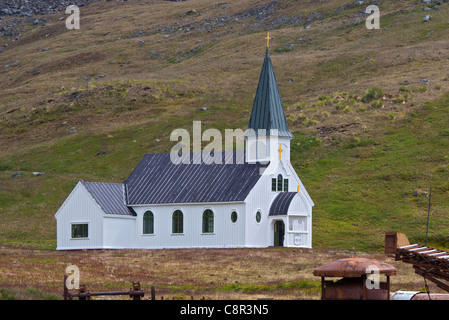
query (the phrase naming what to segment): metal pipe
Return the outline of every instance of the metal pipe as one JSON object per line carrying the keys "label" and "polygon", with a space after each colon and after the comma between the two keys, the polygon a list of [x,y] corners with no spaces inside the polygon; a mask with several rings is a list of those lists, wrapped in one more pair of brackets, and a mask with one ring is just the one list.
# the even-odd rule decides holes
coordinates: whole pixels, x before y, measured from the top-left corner
{"label": "metal pipe", "polygon": [[68,294],[74,297],[78,297],[97,296],[101,296],[120,295],[141,296],[145,295],[144,294],[144,291],[142,290],[138,291],[128,291],[108,292],[96,292],[76,293],[70,293]]}
{"label": "metal pipe", "polygon": [[449,294],[430,294],[420,291],[410,291],[400,290],[391,294],[390,299],[393,300],[449,300]]}
{"label": "metal pipe", "polygon": [[427,222],[426,233],[426,237],[425,244],[427,247],[428,241],[428,236],[429,224],[430,212],[431,202],[432,188],[430,187],[429,199],[428,208]]}

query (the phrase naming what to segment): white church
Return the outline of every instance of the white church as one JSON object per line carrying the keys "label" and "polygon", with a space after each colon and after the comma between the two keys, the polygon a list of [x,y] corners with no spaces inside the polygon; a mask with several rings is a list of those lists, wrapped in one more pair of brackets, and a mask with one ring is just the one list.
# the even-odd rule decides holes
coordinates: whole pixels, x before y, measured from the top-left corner
{"label": "white church", "polygon": [[[256,135],[245,135],[245,150],[224,152],[222,157],[243,157],[243,161],[225,161],[221,164],[194,162],[195,153],[189,154],[189,163],[173,164],[169,154],[146,154],[128,178],[122,183],[111,183],[79,181],[55,215],[57,223],[57,250],[96,249],[147,249],[170,248],[224,248],[280,246],[304,248],[312,248],[312,208],[314,204],[290,162],[290,142],[293,137],[288,128],[269,53],[267,49],[248,126]],[[262,131],[269,134],[260,137]],[[258,152],[249,152],[256,148]]]}

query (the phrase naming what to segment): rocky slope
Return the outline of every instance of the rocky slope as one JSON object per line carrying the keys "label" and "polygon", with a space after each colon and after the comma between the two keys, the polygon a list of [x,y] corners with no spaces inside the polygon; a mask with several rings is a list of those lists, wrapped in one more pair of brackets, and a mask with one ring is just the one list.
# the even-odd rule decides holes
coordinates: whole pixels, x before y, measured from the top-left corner
{"label": "rocky slope", "polygon": [[63,11],[70,5],[75,5],[81,7],[85,5],[90,3],[100,1],[98,0],[32,0],[5,0],[0,3],[0,15],[6,16],[10,16],[12,15],[29,17],[35,15],[42,15],[51,14]]}

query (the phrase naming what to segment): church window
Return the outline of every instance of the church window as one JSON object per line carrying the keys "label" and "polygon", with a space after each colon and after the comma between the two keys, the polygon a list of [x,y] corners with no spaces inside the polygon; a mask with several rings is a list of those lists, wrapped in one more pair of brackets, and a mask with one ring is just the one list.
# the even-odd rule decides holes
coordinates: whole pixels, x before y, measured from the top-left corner
{"label": "church window", "polygon": [[279,174],[277,178],[277,191],[282,191],[283,185],[283,178],[281,174]]}
{"label": "church window", "polygon": [[152,212],[150,211],[148,211],[144,213],[143,220],[143,234],[153,234],[154,232],[154,216]]}
{"label": "church window", "polygon": [[273,191],[275,192],[277,188],[277,182],[276,178],[272,178],[272,191]]}
{"label": "church window", "polygon": [[71,230],[72,234],[72,238],[87,238],[88,236],[88,224],[72,224],[72,228]]}
{"label": "church window", "polygon": [[213,210],[207,209],[203,212],[202,225],[202,232],[205,233],[213,233],[214,231],[214,215],[212,211]]}
{"label": "church window", "polygon": [[172,219],[172,233],[183,233],[183,214],[180,210],[176,210],[173,214]]}
{"label": "church window", "polygon": [[257,211],[256,216],[256,221],[258,224],[261,220],[261,212],[259,211]]}
{"label": "church window", "polygon": [[231,214],[231,220],[234,224],[237,220],[238,216],[236,211],[233,211]]}
{"label": "church window", "polygon": [[284,179],[284,192],[288,192],[288,179]]}

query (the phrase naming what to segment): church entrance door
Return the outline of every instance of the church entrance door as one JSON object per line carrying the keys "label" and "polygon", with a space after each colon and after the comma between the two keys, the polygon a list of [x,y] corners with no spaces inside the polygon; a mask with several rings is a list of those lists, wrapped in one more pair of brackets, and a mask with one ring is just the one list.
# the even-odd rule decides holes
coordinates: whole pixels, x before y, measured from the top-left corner
{"label": "church entrance door", "polygon": [[276,220],[274,226],[274,246],[283,246],[284,244],[285,226],[283,221],[281,220]]}

